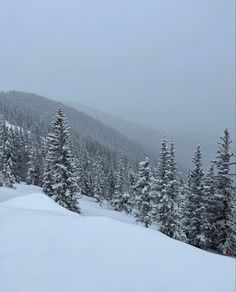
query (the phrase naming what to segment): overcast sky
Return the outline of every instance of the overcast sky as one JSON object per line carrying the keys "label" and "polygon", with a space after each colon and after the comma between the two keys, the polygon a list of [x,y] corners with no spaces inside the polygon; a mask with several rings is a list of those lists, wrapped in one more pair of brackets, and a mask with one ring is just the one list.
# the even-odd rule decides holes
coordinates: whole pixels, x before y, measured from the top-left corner
{"label": "overcast sky", "polygon": [[59,100],[77,101],[131,120],[163,130],[178,129],[189,131],[221,133],[225,127],[233,128],[235,120],[234,68],[235,62],[234,57],[235,9],[233,0],[99,0],[0,0],[0,90],[16,89],[36,93]]}

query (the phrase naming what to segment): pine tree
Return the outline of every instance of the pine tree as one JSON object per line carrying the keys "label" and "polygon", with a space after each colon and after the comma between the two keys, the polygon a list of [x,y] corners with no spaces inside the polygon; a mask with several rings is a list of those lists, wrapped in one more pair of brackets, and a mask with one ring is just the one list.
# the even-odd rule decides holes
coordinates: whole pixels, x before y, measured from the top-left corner
{"label": "pine tree", "polygon": [[4,181],[3,174],[4,173],[0,172],[0,187],[3,187],[4,185]]}
{"label": "pine tree", "polygon": [[14,155],[13,148],[13,143],[12,136],[9,134],[11,133],[8,129],[4,120],[0,120],[0,168],[2,185],[7,187],[14,188],[14,186],[16,182],[16,177],[14,173],[14,162],[13,153]]}
{"label": "pine tree", "polygon": [[180,191],[179,180],[176,166],[175,151],[175,146],[173,141],[170,146],[167,164],[166,166],[165,179],[164,179],[166,183],[163,186],[163,194],[162,200],[159,201],[160,206],[159,210],[160,226],[160,231],[169,236],[175,239],[180,240],[184,240],[185,236],[183,230],[181,218],[181,212],[179,204],[179,199]]}
{"label": "pine tree", "polygon": [[80,152],[78,166],[79,185],[80,191],[82,195],[91,196],[93,196],[91,181],[91,177],[90,179],[91,173],[91,160],[89,156],[89,154],[86,148],[83,147]]}
{"label": "pine tree", "polygon": [[219,144],[218,154],[215,162],[217,170],[216,177],[216,196],[217,200],[216,205],[216,211],[219,215],[215,221],[213,235],[213,245],[216,249],[224,254],[231,254],[236,255],[236,193],[231,175],[231,159],[233,156],[230,151],[230,146],[232,142],[230,136],[228,129],[226,129],[223,136],[218,144]]}
{"label": "pine tree", "polygon": [[177,201],[180,217],[180,224],[182,239],[180,240],[187,243],[188,241],[186,234],[187,234],[188,226],[188,217],[186,213],[187,209],[186,207],[187,203],[187,186],[180,174],[179,175],[179,193]]}
{"label": "pine tree", "polygon": [[215,221],[217,211],[215,208],[215,204],[217,199],[216,196],[216,186],[214,170],[214,166],[212,165],[209,170],[206,174],[204,178],[203,185],[203,193],[201,210],[200,215],[201,213],[201,220],[200,231],[196,238],[199,247],[206,250],[207,249],[211,247],[212,241],[212,234],[213,230],[212,227]]}
{"label": "pine tree", "polygon": [[13,140],[14,146],[13,145],[14,150],[15,166],[14,172],[19,181],[24,181],[26,180],[26,176],[28,169],[27,170],[27,165],[29,157],[29,145],[27,145],[25,139],[24,134],[22,129],[18,129],[16,126],[14,129],[14,142]]}
{"label": "pine tree", "polygon": [[126,189],[125,188],[125,169],[123,155],[121,154],[120,156],[118,168],[116,174],[116,192],[120,194],[121,194],[125,193]]}
{"label": "pine tree", "polygon": [[137,182],[135,186],[135,197],[137,212],[136,217],[137,215],[137,221],[143,223],[148,228],[151,223],[150,211],[151,211],[150,187],[151,181],[151,167],[149,158],[146,158],[146,160],[140,163],[139,166],[139,176]]}
{"label": "pine tree", "polygon": [[201,223],[202,219],[203,205],[203,179],[204,175],[202,167],[202,155],[200,146],[198,146],[194,156],[193,161],[195,167],[190,173],[189,177],[188,188],[187,201],[188,199],[186,212],[187,218],[187,226],[188,224],[187,231],[188,243],[192,245],[200,247],[199,239],[197,237],[200,233]]}
{"label": "pine tree", "polygon": [[108,174],[108,201],[110,201],[112,203],[115,196],[116,186],[116,180],[114,168],[113,163],[110,167]]}
{"label": "pine tree", "polygon": [[93,165],[94,189],[94,197],[100,204],[107,198],[108,194],[108,184],[106,178],[105,172],[104,171],[102,158],[100,153],[97,153],[94,161]]}
{"label": "pine tree", "polygon": [[152,202],[152,206],[150,214],[153,222],[157,224],[161,222],[162,220],[161,215],[164,211],[165,212],[163,208],[162,207],[166,197],[164,187],[166,184],[168,159],[169,159],[169,152],[167,144],[167,140],[166,137],[163,137],[161,144],[159,159],[157,169],[154,169],[154,174],[151,179],[151,187],[150,194]]}
{"label": "pine tree", "polygon": [[70,136],[68,123],[66,118],[60,106],[57,111],[56,115],[52,123],[52,130],[48,137],[47,142],[47,153],[45,165],[44,176],[44,182],[43,189],[46,194],[54,199],[57,203],[66,208],[72,211],[79,213],[79,208],[76,193],[78,190],[77,179],[77,175],[73,153],[71,140]]}
{"label": "pine tree", "polygon": [[7,128],[4,120],[2,119],[0,119],[0,169],[1,173],[3,171],[3,167],[5,151],[5,146],[7,139]]}
{"label": "pine tree", "polygon": [[28,169],[26,181],[27,184],[32,184],[38,186],[42,186],[42,178],[43,172],[42,174],[43,162],[43,156],[42,149],[37,149],[33,146],[31,150],[30,150],[28,166]]}
{"label": "pine tree", "polygon": [[116,174],[116,179],[115,192],[113,202],[112,201],[115,210],[117,211],[121,211],[127,209],[127,206],[126,206],[128,202],[129,196],[126,192],[125,172],[126,170],[124,164],[123,156],[121,153],[120,157],[118,167]]}
{"label": "pine tree", "polygon": [[45,156],[45,142],[40,135],[41,131],[37,125],[32,126],[32,131],[28,141],[28,148],[29,155],[28,153],[29,160],[27,164],[28,167],[26,181],[27,184],[31,184],[39,186],[42,186],[43,180],[43,168]]}
{"label": "pine tree", "polygon": [[129,168],[128,179],[128,187],[129,201],[130,209],[129,213],[131,213],[135,208],[135,188],[137,181],[137,173],[131,168]]}
{"label": "pine tree", "polygon": [[16,128],[11,127],[9,130],[9,139],[11,150],[10,148],[12,159],[12,165],[13,163],[12,171],[15,178],[15,181],[20,184],[21,178],[18,174],[18,160],[19,150],[17,142],[18,142],[17,139],[16,132],[17,134]]}
{"label": "pine tree", "polygon": [[44,171],[43,174],[43,192],[50,197],[53,197],[54,195],[53,183],[54,181],[54,176],[52,168],[53,162],[53,158],[51,150],[49,153],[48,147],[50,145],[47,145],[46,157],[43,166]]}

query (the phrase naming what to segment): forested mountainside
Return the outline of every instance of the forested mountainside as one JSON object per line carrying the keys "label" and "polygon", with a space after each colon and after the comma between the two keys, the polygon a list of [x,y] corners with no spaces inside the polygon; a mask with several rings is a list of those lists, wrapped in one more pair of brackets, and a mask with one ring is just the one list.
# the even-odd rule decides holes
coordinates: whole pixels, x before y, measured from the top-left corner
{"label": "forested mountainside", "polygon": [[97,119],[106,125],[109,125],[123,134],[143,145],[145,149],[149,149],[152,152],[157,152],[157,145],[160,145],[163,135],[160,131],[154,130],[138,124],[138,125],[134,123],[113,115],[94,108],[89,106],[73,102],[65,102],[70,106],[79,110]]}
{"label": "forested mountainside", "polygon": [[[155,161],[156,159],[155,155],[145,150],[142,146],[108,126],[84,113],[63,104],[63,109],[69,120],[75,149],[77,152],[81,145],[85,146],[92,156],[98,151],[99,151],[105,155],[107,160],[113,160],[114,164],[116,164],[118,158],[121,153],[135,165],[146,156],[148,156]],[[30,131],[36,126],[39,128],[42,137],[46,137],[50,128],[52,116],[55,114],[55,109],[59,106],[59,102],[51,100],[47,98],[30,93],[15,91],[9,91],[7,92],[0,92],[0,112],[3,118],[9,122],[9,123]]]}
{"label": "forested mountainside", "polygon": [[[109,126],[139,143],[144,146],[144,148],[154,153],[156,153],[161,142],[164,133],[171,140],[172,138],[175,142],[177,151],[177,162],[182,172],[187,174],[185,171],[191,167],[191,162],[193,153],[195,149],[196,145],[201,144],[204,154],[203,161],[205,171],[209,167],[211,160],[215,155],[217,150],[217,146],[215,142],[218,138],[218,136],[212,135],[207,135],[195,133],[197,131],[192,131],[192,133],[172,129],[172,131],[166,131],[166,129],[154,129],[138,124],[132,122],[94,108],[90,106],[85,105],[74,102],[65,102],[70,106],[83,112],[99,120],[104,124]],[[233,145],[235,145],[235,136],[233,132],[231,133],[232,137]]]}

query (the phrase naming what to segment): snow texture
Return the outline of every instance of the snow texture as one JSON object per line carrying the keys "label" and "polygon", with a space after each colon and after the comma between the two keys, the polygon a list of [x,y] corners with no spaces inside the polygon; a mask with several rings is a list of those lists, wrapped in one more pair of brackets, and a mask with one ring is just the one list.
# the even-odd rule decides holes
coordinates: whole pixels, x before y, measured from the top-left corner
{"label": "snow texture", "polygon": [[80,201],[81,215],[70,212],[58,205],[42,193],[40,188],[21,184],[14,190],[0,187],[0,292],[79,292],[158,292],[235,292],[235,259],[213,254],[204,251],[174,240],[154,230],[144,228],[135,224],[131,216],[102,208],[91,199],[83,197]]}

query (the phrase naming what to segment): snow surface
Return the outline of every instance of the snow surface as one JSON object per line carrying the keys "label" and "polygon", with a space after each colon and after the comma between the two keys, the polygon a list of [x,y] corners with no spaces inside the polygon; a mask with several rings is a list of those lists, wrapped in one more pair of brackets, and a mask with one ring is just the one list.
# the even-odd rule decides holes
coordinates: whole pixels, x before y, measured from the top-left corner
{"label": "snow surface", "polygon": [[17,186],[16,190],[0,188],[0,292],[7,292],[134,292],[235,292],[235,260],[203,251],[171,239],[157,231],[146,229],[135,224],[133,218],[124,214],[102,208],[91,199],[82,197],[80,206],[83,214],[78,215],[63,209],[49,198],[42,194],[41,189],[33,186],[22,185]]}

